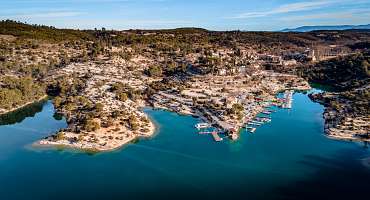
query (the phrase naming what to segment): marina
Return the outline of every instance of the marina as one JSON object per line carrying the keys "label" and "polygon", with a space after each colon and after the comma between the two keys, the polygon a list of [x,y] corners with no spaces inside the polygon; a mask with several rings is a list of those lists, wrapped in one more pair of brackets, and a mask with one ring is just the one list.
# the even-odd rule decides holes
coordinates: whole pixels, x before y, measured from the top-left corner
{"label": "marina", "polygon": [[[281,94],[284,96],[282,98],[278,98],[279,104],[277,104],[270,102],[265,102],[264,109],[253,118],[250,118],[250,114],[246,112],[246,118],[243,125],[241,127],[246,129],[247,132],[251,133],[255,133],[257,129],[261,127],[267,123],[271,123],[272,121],[271,114],[276,112],[275,108],[291,109],[292,107],[294,91],[292,90],[288,90]],[[212,118],[213,120],[212,122],[215,127],[219,127],[221,129],[214,129],[217,131],[200,131],[202,130],[207,129],[212,127],[211,123],[206,123],[202,122],[197,124],[193,126],[201,132],[197,132],[201,135],[211,134],[214,136],[214,132],[216,135],[220,132],[226,133],[231,140],[238,140],[240,132],[236,131],[232,126],[224,122],[219,120],[218,118],[213,116]],[[221,140],[217,137],[213,137],[215,141],[220,142]],[[202,118],[203,120],[207,120],[206,118]],[[208,115],[212,116],[211,114]]]}
{"label": "marina", "polygon": [[[209,75],[203,76],[197,75],[188,80],[186,87],[179,90],[179,88],[164,90],[152,95],[149,101],[153,106],[182,114],[190,113],[190,115],[199,117],[199,121],[193,125],[197,130],[206,129],[212,127],[220,129],[227,136],[232,140],[237,140],[240,136],[242,127],[248,126],[261,126],[266,123],[270,122],[269,116],[272,114],[275,107],[282,107],[288,100],[284,98],[279,98],[277,94],[295,90],[309,90],[311,88],[307,81],[297,76],[278,73],[272,71],[262,70],[258,70],[245,77],[245,74],[239,73],[231,75]],[[254,84],[249,84],[253,80],[259,83],[257,88]]]}

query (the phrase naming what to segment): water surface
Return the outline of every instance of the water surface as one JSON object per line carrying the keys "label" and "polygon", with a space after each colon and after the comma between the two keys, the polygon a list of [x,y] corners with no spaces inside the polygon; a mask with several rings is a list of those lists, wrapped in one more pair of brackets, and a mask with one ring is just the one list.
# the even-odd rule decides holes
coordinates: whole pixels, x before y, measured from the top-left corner
{"label": "water surface", "polygon": [[29,146],[32,142],[66,126],[65,121],[53,119],[54,110],[50,102],[44,103],[42,111],[15,124],[0,126],[0,199],[9,200],[39,199],[43,200],[56,199],[187,199],[227,199],[341,199],[357,199],[364,196],[370,185],[370,171],[362,165],[361,160],[370,156],[370,152],[364,144],[339,141],[328,139],[323,134],[322,106],[310,101],[306,94],[295,93],[293,110],[278,110],[272,116],[272,122],[260,128],[253,134],[242,132],[240,141],[234,142],[226,140],[221,143],[215,143],[210,135],[198,135],[193,127],[198,119],[158,110],[146,110],[158,126],[158,134],[152,140],[142,140],[115,152],[94,154],[88,154],[70,150],[38,149]]}

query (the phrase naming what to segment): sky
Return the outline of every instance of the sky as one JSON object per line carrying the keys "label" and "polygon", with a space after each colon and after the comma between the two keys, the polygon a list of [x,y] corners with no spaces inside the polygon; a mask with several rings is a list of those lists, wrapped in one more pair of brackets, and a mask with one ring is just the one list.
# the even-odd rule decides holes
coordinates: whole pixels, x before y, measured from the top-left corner
{"label": "sky", "polygon": [[122,30],[129,29],[162,29],[184,27],[197,27],[212,30],[256,30],[273,31],[307,25],[348,25],[370,24],[370,0],[254,0],[0,0],[0,19],[10,19],[33,24],[40,24],[64,28],[88,29],[101,28]]}

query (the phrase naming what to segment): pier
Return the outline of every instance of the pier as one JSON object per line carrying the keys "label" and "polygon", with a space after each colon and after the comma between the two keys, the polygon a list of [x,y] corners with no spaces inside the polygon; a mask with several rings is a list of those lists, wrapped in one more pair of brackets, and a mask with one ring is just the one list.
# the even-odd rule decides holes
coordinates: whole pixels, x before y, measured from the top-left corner
{"label": "pier", "polygon": [[221,142],[223,139],[220,137],[216,131],[214,131],[211,133],[213,137],[216,142]]}
{"label": "pier", "polygon": [[198,134],[203,135],[211,134],[213,132],[204,131],[203,132],[199,132]]}
{"label": "pier", "polygon": [[291,109],[292,107],[292,103],[293,99],[292,98],[294,91],[290,90],[291,91],[286,91],[284,94],[284,105],[283,103],[282,108],[284,108]]}
{"label": "pier", "polygon": [[217,131],[201,131],[203,132],[198,132],[198,134],[202,135],[206,135],[211,134],[216,142],[220,142],[223,141],[223,140],[224,139],[219,136]]}
{"label": "pier", "polygon": [[212,123],[213,123],[222,129],[226,131],[228,131],[234,128],[234,126],[226,122],[221,120],[217,117],[212,114],[208,111],[205,111],[206,114],[211,117],[212,121]]}

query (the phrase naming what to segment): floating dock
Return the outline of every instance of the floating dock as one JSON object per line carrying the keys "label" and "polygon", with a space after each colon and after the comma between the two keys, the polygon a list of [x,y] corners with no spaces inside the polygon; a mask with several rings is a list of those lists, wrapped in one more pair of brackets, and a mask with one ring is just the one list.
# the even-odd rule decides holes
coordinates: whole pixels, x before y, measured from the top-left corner
{"label": "floating dock", "polygon": [[216,142],[221,142],[223,139],[219,136],[217,132],[214,131],[211,133],[213,137]]}
{"label": "floating dock", "polygon": [[271,112],[265,111],[263,111],[262,114],[269,115],[271,114]]}
{"label": "floating dock", "polygon": [[213,132],[202,131],[204,132],[200,132],[197,134],[204,135],[211,134]]}
{"label": "floating dock", "polygon": [[262,124],[258,123],[249,122],[248,125],[249,125],[262,126],[260,125]]}
{"label": "floating dock", "polygon": [[285,90],[284,97],[284,101],[285,101],[283,105],[281,106],[284,108],[290,109],[292,108],[292,104],[294,91],[290,90],[286,91]]}

